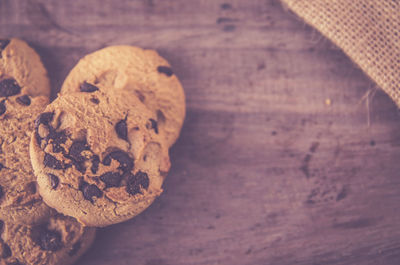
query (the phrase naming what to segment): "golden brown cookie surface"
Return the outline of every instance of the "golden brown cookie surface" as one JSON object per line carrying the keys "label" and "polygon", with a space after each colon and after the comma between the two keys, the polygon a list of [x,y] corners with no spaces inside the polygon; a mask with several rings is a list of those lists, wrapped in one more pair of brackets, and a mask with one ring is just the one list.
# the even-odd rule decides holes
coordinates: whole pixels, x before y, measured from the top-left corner
{"label": "golden brown cookie surface", "polygon": [[71,264],[77,260],[90,246],[94,240],[95,234],[95,229],[85,227],[72,218],[60,215],[56,215],[32,226],[21,225],[0,221],[0,265],[7,265],[11,264],[20,265],[64,265]]}
{"label": "golden brown cookie surface", "polygon": [[50,88],[46,71],[43,66],[38,55],[23,41],[16,39],[0,39],[0,46],[0,219],[9,222],[30,224],[46,217],[52,211],[43,202],[36,189],[36,177],[34,176],[29,156],[29,146],[30,136],[34,126],[34,120],[38,114],[42,112],[49,101]]}
{"label": "golden brown cookie surface", "polygon": [[47,204],[62,213],[76,218],[87,226],[104,226],[124,221],[138,214],[150,205],[157,196],[161,194],[163,180],[170,167],[168,150],[162,138],[158,133],[156,118],[137,98],[127,91],[120,91],[114,95],[107,93],[103,93],[104,87],[87,84],[89,92],[79,92],[62,95],[49,105],[36,121],[36,129],[31,139],[30,154],[40,193]]}
{"label": "golden brown cookie surface", "polygon": [[86,82],[96,85],[106,87],[110,93],[117,93],[116,91],[123,90],[131,92],[138,97],[141,102],[155,114],[160,133],[166,140],[169,147],[175,142],[179,135],[185,116],[185,98],[183,89],[179,81],[168,62],[164,59],[154,50],[147,50],[131,46],[111,46],[106,48],[96,51],[82,58],[76,66],[71,71],[64,82],[60,94],[67,94],[71,92],[82,91],[88,88],[83,84]]}

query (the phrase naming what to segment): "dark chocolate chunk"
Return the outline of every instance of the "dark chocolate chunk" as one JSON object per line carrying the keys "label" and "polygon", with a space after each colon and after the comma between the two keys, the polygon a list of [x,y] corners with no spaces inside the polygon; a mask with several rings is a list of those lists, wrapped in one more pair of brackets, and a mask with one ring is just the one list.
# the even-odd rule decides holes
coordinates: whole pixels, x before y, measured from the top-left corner
{"label": "dark chocolate chunk", "polygon": [[69,152],[67,156],[66,157],[70,159],[77,170],[83,174],[86,172],[85,161],[87,160],[83,155],[82,157],[81,152],[85,150],[89,150],[89,146],[87,145],[86,141],[74,141],[69,150]]}
{"label": "dark chocolate chunk", "polygon": [[138,193],[141,193],[141,188],[148,189],[150,180],[146,172],[139,171],[135,174],[130,174],[128,178],[126,189],[129,194],[134,195]]}
{"label": "dark chocolate chunk", "polygon": [[58,187],[59,183],[59,179],[56,175],[49,173],[48,174],[48,175],[50,179],[50,183],[53,190],[54,190]]}
{"label": "dark chocolate chunk", "polygon": [[86,170],[85,164],[84,161],[82,162],[77,161],[73,160],[72,159],[72,164],[74,165],[77,170],[83,174],[85,174]]}
{"label": "dark chocolate chunk", "polygon": [[82,180],[79,186],[79,191],[80,189],[82,193],[84,198],[89,201],[93,203],[94,202],[92,197],[96,197],[98,198],[102,197],[103,193],[96,185],[92,184],[90,184]]}
{"label": "dark chocolate chunk", "polygon": [[98,170],[99,166],[100,160],[98,155],[93,155],[91,159],[92,162],[91,171],[93,174],[96,174]]}
{"label": "dark chocolate chunk", "polygon": [[14,79],[10,78],[11,79],[5,79],[1,81],[0,82],[0,97],[7,97],[19,94],[21,90],[21,88]]}
{"label": "dark chocolate chunk", "polygon": [[[41,136],[39,133],[39,128],[41,124],[47,128],[49,132],[46,138],[50,138],[51,132],[52,134],[54,130],[53,129],[49,124],[53,119],[54,113],[50,112],[44,112],[37,117],[35,121],[35,137],[37,142],[41,147],[41,142],[43,138]],[[47,142],[46,140],[46,144],[47,146]]]}
{"label": "dark chocolate chunk", "polygon": [[0,222],[0,236],[3,231],[4,223],[1,219]]}
{"label": "dark chocolate chunk", "polygon": [[[103,161],[103,164],[105,164],[104,161],[105,159],[107,163],[108,161],[109,157],[119,162],[120,166],[117,168],[127,172],[125,171],[129,171],[133,168],[134,164],[133,159],[129,157],[129,156],[126,152],[122,151],[114,151],[107,155]],[[108,165],[111,163],[111,159],[110,162]]]}
{"label": "dark chocolate chunk", "polygon": [[73,158],[74,160],[78,162],[82,162],[86,160],[81,154],[81,152],[85,150],[89,150],[89,148],[86,143],[86,141],[74,141],[71,146],[69,150],[69,156]]}
{"label": "dark chocolate chunk", "polygon": [[27,95],[22,95],[24,96],[17,97],[16,100],[19,104],[23,105],[28,106],[31,104],[31,100],[29,96]]}
{"label": "dark chocolate chunk", "polygon": [[39,115],[35,121],[35,128],[37,129],[41,123],[42,124],[47,125],[53,120],[54,114],[53,112],[44,112]]}
{"label": "dark chocolate chunk", "polygon": [[0,39],[0,52],[6,48],[6,47],[10,42],[10,40],[8,39]]}
{"label": "dark chocolate chunk", "polygon": [[5,99],[4,101],[3,99],[0,103],[0,116],[4,114],[6,111]]}
{"label": "dark chocolate chunk", "polygon": [[102,163],[103,165],[108,166],[111,164],[111,158],[108,154],[103,160]]}
{"label": "dark chocolate chunk", "polygon": [[158,66],[157,71],[160,73],[162,73],[168,76],[169,77],[173,75],[174,74],[171,68],[167,66]]}
{"label": "dark chocolate chunk", "polygon": [[1,199],[4,195],[3,187],[1,185],[0,187],[0,197]]}
{"label": "dark chocolate chunk", "polygon": [[98,90],[99,90],[98,87],[95,86],[89,83],[85,82],[80,85],[80,91],[83,92],[87,92],[89,93],[94,92]]}
{"label": "dark chocolate chunk", "polygon": [[107,172],[100,176],[100,180],[104,182],[106,184],[106,188],[113,187],[119,187],[121,182],[122,176],[117,172],[113,172],[109,171],[111,172]]}
{"label": "dark chocolate chunk", "polygon": [[127,134],[127,127],[126,118],[124,119],[119,121],[115,126],[115,130],[119,138],[124,139],[122,140],[128,141]]}
{"label": "dark chocolate chunk", "polygon": [[95,104],[99,104],[100,100],[99,102],[99,99],[95,98],[91,98],[90,101]]}
{"label": "dark chocolate chunk", "polygon": [[158,126],[157,121],[151,118],[149,120],[150,123],[147,124],[147,128],[150,129],[154,129],[155,133],[158,134]]}
{"label": "dark chocolate chunk", "polygon": [[65,153],[65,150],[61,145],[65,143],[67,139],[67,136],[65,131],[60,131],[58,132],[54,131],[52,127],[49,127],[50,132],[47,138],[53,140],[52,142],[53,152],[56,153],[61,153],[59,152]]}
{"label": "dark chocolate chunk", "polygon": [[55,153],[64,153],[65,151],[65,149],[57,143],[55,142],[53,142],[52,145],[53,149],[51,150]]}
{"label": "dark chocolate chunk", "polygon": [[81,246],[81,242],[79,241],[75,243],[71,248],[69,252],[68,251],[69,256],[73,256],[80,250]]}
{"label": "dark chocolate chunk", "polygon": [[5,259],[6,258],[11,257],[12,253],[10,247],[5,243],[3,243],[3,248],[2,255],[1,257]]}
{"label": "dark chocolate chunk", "polygon": [[36,182],[31,182],[26,185],[26,189],[25,190],[31,194],[35,194],[36,192]]}
{"label": "dark chocolate chunk", "polygon": [[161,110],[157,110],[157,122],[159,122],[164,123],[166,119],[165,115],[164,114]]}
{"label": "dark chocolate chunk", "polygon": [[47,153],[46,153],[44,157],[44,163],[45,167],[50,167],[48,168],[56,169],[58,170],[63,169],[63,165],[61,161],[58,160],[53,156]]}
{"label": "dark chocolate chunk", "polygon": [[53,230],[49,230],[46,228],[42,228],[40,231],[39,238],[37,242],[37,243],[43,251],[44,250],[49,251],[53,251],[53,252],[58,250],[62,247],[61,234],[57,231]]}
{"label": "dark chocolate chunk", "polygon": [[0,172],[4,167],[4,165],[0,163]]}

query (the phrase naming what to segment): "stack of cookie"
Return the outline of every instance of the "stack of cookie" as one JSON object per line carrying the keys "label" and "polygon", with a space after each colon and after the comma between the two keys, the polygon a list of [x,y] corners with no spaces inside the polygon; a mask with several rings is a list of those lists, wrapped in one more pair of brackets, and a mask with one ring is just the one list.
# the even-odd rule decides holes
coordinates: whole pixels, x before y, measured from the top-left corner
{"label": "stack of cookie", "polygon": [[47,74],[37,54],[25,43],[17,39],[0,40],[0,246],[0,264],[71,264],[88,248],[94,239],[95,227],[101,227],[128,220],[146,209],[162,191],[162,183],[170,168],[168,151],[179,135],[185,114],[185,103],[183,89],[167,62],[154,51],[128,46],[114,46],[103,49],[86,56],[76,65],[65,80],[58,98],[48,105],[50,90]]}

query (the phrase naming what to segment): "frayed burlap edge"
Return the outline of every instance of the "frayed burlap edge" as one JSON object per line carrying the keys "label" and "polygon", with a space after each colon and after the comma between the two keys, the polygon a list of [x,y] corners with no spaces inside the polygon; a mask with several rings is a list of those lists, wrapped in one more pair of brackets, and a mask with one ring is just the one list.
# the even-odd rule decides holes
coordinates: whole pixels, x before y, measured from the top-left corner
{"label": "frayed burlap edge", "polygon": [[319,31],[347,54],[353,62],[357,65],[380,87],[394,100],[398,107],[400,107],[400,3],[396,1],[386,1],[364,0],[351,1],[347,0],[281,0],[283,6],[294,13],[307,23]]}

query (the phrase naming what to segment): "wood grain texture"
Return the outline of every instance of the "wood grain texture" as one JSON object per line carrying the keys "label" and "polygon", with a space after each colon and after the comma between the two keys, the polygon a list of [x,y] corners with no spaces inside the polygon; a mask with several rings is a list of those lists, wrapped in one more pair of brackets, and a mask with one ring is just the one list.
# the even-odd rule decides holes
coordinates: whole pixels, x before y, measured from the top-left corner
{"label": "wood grain texture", "polygon": [[400,265],[400,162],[400,121],[398,112],[393,102],[370,81],[349,60],[345,55],[313,30],[285,11],[277,0],[136,0],[101,1],[87,0],[63,1],[37,0],[0,0],[0,35],[21,37],[38,50],[48,68],[55,96],[68,72],[84,54],[109,45],[129,44],[156,49],[171,62],[185,89],[187,97],[187,117],[181,137],[171,151],[172,169],[164,185],[165,191],[148,210],[133,220],[100,230],[95,244],[78,264],[97,265],[108,264],[129,265],[202,265],[219,264],[239,265],[288,264]]}

